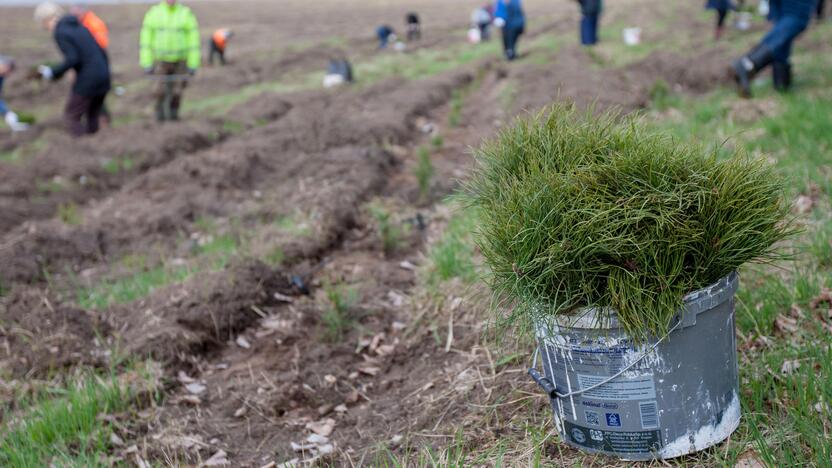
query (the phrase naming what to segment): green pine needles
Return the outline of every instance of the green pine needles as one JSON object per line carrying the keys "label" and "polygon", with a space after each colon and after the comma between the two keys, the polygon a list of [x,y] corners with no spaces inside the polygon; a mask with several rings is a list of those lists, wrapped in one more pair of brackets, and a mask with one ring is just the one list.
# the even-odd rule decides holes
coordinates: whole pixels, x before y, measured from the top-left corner
{"label": "green pine needles", "polygon": [[477,234],[477,242],[492,272],[491,283],[499,302],[513,306],[508,322],[530,324],[537,314],[565,314],[584,306],[614,309],[622,326],[636,340],[665,333],[685,294],[712,284],[748,261],[766,262],[781,258],[774,246],[794,232],[782,182],[766,163],[738,152],[726,160],[718,160],[716,154],[644,130],[637,120],[612,114],[600,116],[576,113],[574,106],[559,105],[507,129],[476,152],[477,168],[465,188],[471,203],[489,216],[483,216]]}

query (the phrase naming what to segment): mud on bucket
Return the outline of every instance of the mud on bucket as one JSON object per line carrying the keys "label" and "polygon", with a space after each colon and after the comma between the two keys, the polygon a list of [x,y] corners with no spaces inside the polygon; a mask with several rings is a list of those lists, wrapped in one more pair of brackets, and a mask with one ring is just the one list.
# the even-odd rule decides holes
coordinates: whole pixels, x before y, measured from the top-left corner
{"label": "mud on bucket", "polygon": [[549,323],[536,323],[539,345],[530,374],[551,398],[555,424],[563,440],[568,444],[586,452],[605,454],[631,460],[667,459],[699,451],[725,440],[738,426],[740,419],[739,387],[734,320],[734,295],[738,286],[738,274],[732,273],[712,285],[685,296],[684,311],[674,317],[669,334],[637,347],[618,324],[614,314],[588,308],[575,315],[554,317]]}

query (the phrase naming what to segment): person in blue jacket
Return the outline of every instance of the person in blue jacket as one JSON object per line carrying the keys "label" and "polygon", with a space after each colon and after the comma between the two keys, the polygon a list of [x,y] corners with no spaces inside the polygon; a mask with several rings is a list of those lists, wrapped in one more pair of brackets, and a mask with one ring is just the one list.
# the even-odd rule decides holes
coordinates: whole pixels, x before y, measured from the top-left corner
{"label": "person in blue jacket", "polygon": [[602,0],[578,0],[580,4],[582,16],[580,27],[581,44],[585,46],[592,46],[598,43],[598,22],[603,7]]}
{"label": "person in blue jacket", "polygon": [[788,90],[792,81],[791,66],[789,60],[791,53],[793,41],[807,28],[816,6],[816,0],[770,0],[770,17],[773,22],[773,26],[760,42],[746,54],[735,61],[732,65],[733,70],[740,95],[747,98],[751,96],[750,84],[756,74],[771,63],[773,72],[773,82],[775,89],[782,92]]}
{"label": "person in blue jacket", "polygon": [[508,60],[514,60],[517,56],[517,43],[525,28],[525,18],[520,0],[497,0],[495,5],[494,20],[495,26],[502,29],[503,41],[505,55]]}
{"label": "person in blue jacket", "polygon": [[715,39],[719,40],[722,36],[724,29],[725,20],[727,16],[729,9],[731,9],[731,4],[730,0],[708,0],[706,4],[706,9],[711,9],[716,11],[717,17],[715,33]]}
{"label": "person in blue jacket", "polygon": [[379,42],[378,49],[385,49],[390,42],[394,42],[396,40],[396,36],[393,28],[386,24],[379,26],[376,30],[376,35]]}

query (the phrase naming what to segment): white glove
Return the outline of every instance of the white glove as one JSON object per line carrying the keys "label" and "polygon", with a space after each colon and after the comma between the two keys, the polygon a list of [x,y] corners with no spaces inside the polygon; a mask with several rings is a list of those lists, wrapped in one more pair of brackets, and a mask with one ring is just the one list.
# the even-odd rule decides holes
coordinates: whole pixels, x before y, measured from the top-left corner
{"label": "white glove", "polygon": [[20,122],[19,121],[17,114],[11,111],[7,111],[5,117],[5,121],[10,128],[14,132],[18,132],[27,130],[30,126],[28,124]]}
{"label": "white glove", "polygon": [[502,18],[499,17],[494,19],[493,24],[498,28],[504,28],[506,21]]}
{"label": "white glove", "polygon": [[46,65],[41,65],[39,66],[38,67],[38,71],[44,80],[50,81],[54,78],[54,74],[52,68]]}

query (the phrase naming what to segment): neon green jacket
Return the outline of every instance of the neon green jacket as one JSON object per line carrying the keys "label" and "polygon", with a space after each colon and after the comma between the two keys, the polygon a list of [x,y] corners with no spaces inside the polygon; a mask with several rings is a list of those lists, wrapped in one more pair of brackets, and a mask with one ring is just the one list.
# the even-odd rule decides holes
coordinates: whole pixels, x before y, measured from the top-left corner
{"label": "neon green jacket", "polygon": [[170,62],[187,61],[188,69],[198,69],[201,59],[199,30],[196,18],[188,7],[178,3],[172,6],[163,1],[149,9],[144,18],[140,36],[140,64],[142,68],[148,68],[158,61]]}

